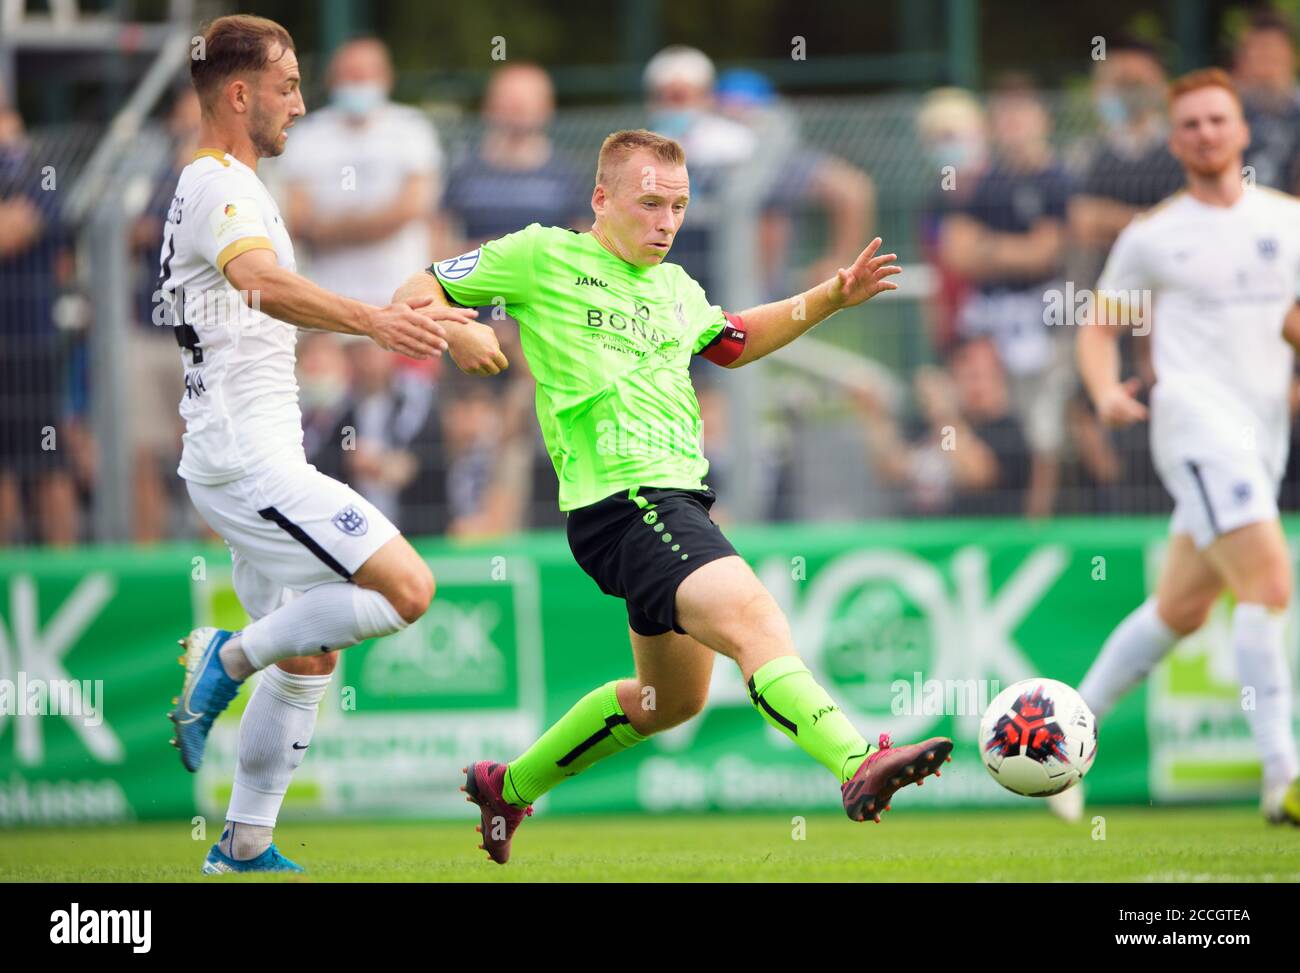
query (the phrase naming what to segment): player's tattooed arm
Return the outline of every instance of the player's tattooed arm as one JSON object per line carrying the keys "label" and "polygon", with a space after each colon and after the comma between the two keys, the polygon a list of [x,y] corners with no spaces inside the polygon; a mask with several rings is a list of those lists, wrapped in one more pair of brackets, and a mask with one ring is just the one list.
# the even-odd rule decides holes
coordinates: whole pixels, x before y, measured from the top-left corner
{"label": "player's tattooed arm", "polygon": [[383,348],[417,359],[438,357],[447,346],[445,332],[450,323],[471,321],[476,313],[471,309],[436,307],[427,299],[415,304],[396,303],[382,308],[340,296],[279,265],[272,250],[254,248],[234,258],[225,265],[224,274],[246,303],[277,319],[305,328],[369,337]]}
{"label": "player's tattooed arm", "polygon": [[[493,327],[471,320],[460,324],[449,324],[445,332],[449,353],[457,366],[466,374],[482,376],[496,375],[510,366],[501,349]],[[394,303],[429,299],[432,307],[449,307],[445,293],[435,276],[426,269],[413,275],[398,288],[393,297]]]}
{"label": "player's tattooed arm", "polygon": [[877,236],[849,267],[842,267],[830,278],[802,293],[785,300],[751,308],[740,315],[745,323],[746,345],[742,354],[726,367],[739,367],[768,355],[799,337],[840,309],[861,304],[883,291],[897,289],[898,285],[888,278],[901,272],[901,268],[892,262],[898,258],[894,253],[876,255],[883,241]]}

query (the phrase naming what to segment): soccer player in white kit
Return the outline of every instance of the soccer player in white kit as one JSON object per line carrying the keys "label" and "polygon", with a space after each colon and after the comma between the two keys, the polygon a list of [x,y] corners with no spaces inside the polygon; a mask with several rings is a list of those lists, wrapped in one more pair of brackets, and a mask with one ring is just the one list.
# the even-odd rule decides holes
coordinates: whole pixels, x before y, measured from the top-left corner
{"label": "soccer player in white kit", "polygon": [[[1171,151],[1185,168],[1187,187],[1133,222],[1119,235],[1098,284],[1099,299],[1121,292],[1132,299],[1154,293],[1152,336],[1156,383],[1151,393],[1150,432],[1155,467],[1175,502],[1168,549],[1155,593],[1113,631],[1079,688],[1099,719],[1182,638],[1200,627],[1225,588],[1235,597],[1230,637],[1240,684],[1253,690],[1254,706],[1243,707],[1263,764],[1262,811],[1270,821],[1300,824],[1300,765],[1292,732],[1291,682],[1283,634],[1292,587],[1291,562],[1275,503],[1288,451],[1292,346],[1300,332],[1296,301],[1300,267],[1300,200],[1243,181],[1242,155],[1250,139],[1237,92],[1224,72],[1209,68],[1183,77],[1170,85]],[[1135,397],[1137,380],[1120,381],[1117,328],[1101,323],[1080,329],[1077,348],[1081,376],[1102,420],[1114,426],[1146,420],[1148,411]],[[1054,812],[1071,820],[1082,816],[1082,796],[1076,788],[1051,798]]]}
{"label": "soccer player in white kit", "polygon": [[257,159],[282,153],[290,125],[305,112],[293,42],[282,26],[261,18],[233,15],[208,25],[190,71],[202,105],[201,150],[181,174],[164,233],[159,290],[172,315],[186,375],[181,413],[187,424],[179,472],[198,511],[231,549],[233,585],[251,623],[239,633],[201,627],[184,639],[186,678],[172,718],[184,767],[198,770],[209,727],[254,670],[263,674],[241,720],[238,761],[226,827],[204,862],[203,872],[301,870],[276,850],[271,834],[289,781],[311,742],[317,708],[336,663],[336,650],[402,629],[425,613],[435,590],[431,571],[391,522],[361,495],[306,463],[295,375],[295,346],[298,327],[367,336],[384,348],[422,359],[442,354],[447,328],[492,330],[472,321],[474,313],[416,301],[379,308],[333,294],[296,275],[293,248],[277,206],[256,175]]}

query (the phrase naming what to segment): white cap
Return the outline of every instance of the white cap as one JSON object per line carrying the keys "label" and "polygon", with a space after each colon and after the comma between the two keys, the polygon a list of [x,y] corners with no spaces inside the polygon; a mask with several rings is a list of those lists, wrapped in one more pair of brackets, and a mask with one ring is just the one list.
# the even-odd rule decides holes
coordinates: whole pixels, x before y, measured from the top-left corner
{"label": "white cap", "polygon": [[643,85],[648,90],[653,90],[678,80],[700,87],[711,89],[715,78],[714,64],[706,54],[695,48],[682,45],[672,45],[658,52],[648,63],[643,73]]}

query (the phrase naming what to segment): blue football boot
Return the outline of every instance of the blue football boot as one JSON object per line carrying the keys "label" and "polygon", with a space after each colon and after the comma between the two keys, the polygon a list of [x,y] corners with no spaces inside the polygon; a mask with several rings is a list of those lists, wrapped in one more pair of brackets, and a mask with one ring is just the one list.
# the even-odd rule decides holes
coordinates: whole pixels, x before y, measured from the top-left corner
{"label": "blue football boot", "polygon": [[218,656],[219,649],[236,633],[211,627],[194,629],[180,644],[187,650],[179,660],[187,669],[181,696],[172,700],[177,707],[168,715],[175,727],[175,735],[171,742],[180,752],[183,765],[191,772],[196,772],[202,762],[207,736],[215,719],[237,694],[242,682],[229,677]]}
{"label": "blue football boot", "polygon": [[201,868],[201,873],[209,875],[226,873],[277,872],[304,873],[305,869],[283,856],[273,844],[255,858],[243,861],[230,858],[221,851],[218,845],[212,846]]}

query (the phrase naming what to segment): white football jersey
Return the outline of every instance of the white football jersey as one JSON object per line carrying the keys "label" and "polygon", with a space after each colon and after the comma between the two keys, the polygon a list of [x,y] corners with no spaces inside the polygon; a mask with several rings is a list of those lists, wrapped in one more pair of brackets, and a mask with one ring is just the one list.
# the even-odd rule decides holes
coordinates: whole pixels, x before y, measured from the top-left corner
{"label": "white football jersey", "polygon": [[1207,455],[1258,459],[1273,478],[1280,477],[1286,462],[1289,433],[1289,391],[1294,352],[1282,336],[1283,319],[1296,301],[1300,270],[1300,200],[1265,188],[1249,186],[1231,207],[1212,206],[1182,191],[1131,222],[1118,237],[1097,286],[1099,291],[1148,291],[1154,295],[1151,331],[1156,384],[1152,394],[1151,440],[1158,457]]}
{"label": "white football jersey", "polygon": [[268,459],[305,461],[295,368],[296,328],[249,307],[222,272],[231,259],[251,249],[271,249],[281,267],[296,270],[292,243],[277,206],[253,170],[228,154],[205,149],[182,171],[164,230],[159,288],[176,331],[185,372],[185,392],[179,408],[186,425],[178,474],[187,480],[211,486],[234,480]]}

